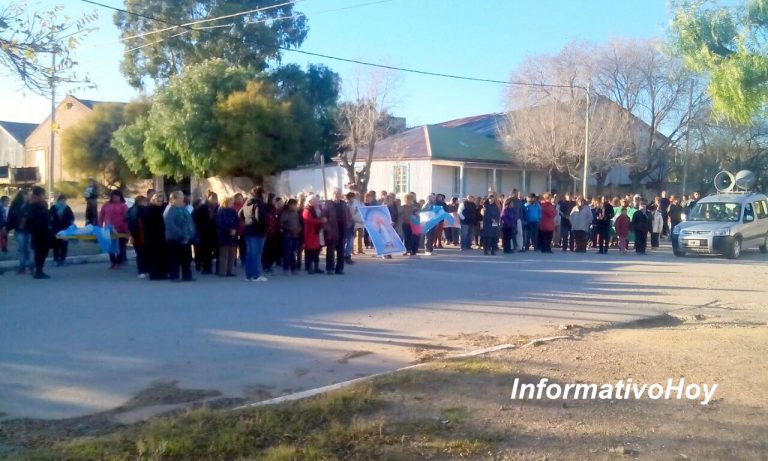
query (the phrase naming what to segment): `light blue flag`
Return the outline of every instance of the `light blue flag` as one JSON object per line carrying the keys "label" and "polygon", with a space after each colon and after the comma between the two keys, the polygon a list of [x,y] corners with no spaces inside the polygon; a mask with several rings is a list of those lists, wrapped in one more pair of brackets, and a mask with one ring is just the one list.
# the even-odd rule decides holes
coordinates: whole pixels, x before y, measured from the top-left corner
{"label": "light blue flag", "polygon": [[450,225],[454,225],[454,219],[452,215],[448,213],[440,206],[436,206],[429,210],[420,212],[420,221],[422,228],[422,232],[426,234],[430,230],[438,225],[440,222],[445,221]]}

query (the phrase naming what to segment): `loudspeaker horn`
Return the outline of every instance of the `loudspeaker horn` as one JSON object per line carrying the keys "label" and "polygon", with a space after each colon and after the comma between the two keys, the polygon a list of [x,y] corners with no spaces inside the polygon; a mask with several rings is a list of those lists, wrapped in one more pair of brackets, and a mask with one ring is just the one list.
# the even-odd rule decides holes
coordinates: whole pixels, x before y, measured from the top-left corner
{"label": "loudspeaker horn", "polygon": [[731,192],[735,184],[735,177],[729,172],[725,170],[718,172],[714,179],[714,187],[720,192]]}

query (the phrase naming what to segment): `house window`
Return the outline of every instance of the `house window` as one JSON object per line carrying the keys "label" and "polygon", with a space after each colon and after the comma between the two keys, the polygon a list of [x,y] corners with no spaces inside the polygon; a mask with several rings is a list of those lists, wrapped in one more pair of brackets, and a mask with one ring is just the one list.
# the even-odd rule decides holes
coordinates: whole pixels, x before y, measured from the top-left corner
{"label": "house window", "polygon": [[393,187],[393,192],[396,194],[401,194],[409,192],[409,165],[397,165],[393,167],[393,178],[394,182]]}
{"label": "house window", "polygon": [[452,194],[456,196],[461,194],[461,167],[453,167],[453,179]]}

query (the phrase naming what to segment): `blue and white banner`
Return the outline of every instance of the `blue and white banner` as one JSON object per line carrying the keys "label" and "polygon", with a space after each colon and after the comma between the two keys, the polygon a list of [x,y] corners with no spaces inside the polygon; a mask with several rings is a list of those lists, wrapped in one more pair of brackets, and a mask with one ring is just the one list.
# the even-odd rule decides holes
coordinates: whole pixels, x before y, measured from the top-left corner
{"label": "blue and white banner", "polygon": [[421,211],[419,215],[422,233],[426,233],[443,221],[451,228],[454,223],[454,218],[451,214],[446,212],[442,207],[437,206],[428,211]]}
{"label": "blue and white banner", "polygon": [[377,256],[382,256],[392,254],[403,254],[406,250],[403,242],[393,227],[391,216],[386,206],[360,206],[359,210],[370,239],[376,251]]}

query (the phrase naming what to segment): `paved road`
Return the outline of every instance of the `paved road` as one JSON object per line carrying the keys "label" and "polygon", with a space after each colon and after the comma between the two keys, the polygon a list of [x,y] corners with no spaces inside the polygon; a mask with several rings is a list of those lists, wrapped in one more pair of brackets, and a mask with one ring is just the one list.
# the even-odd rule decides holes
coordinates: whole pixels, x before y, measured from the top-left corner
{"label": "paved road", "polygon": [[[196,283],[151,282],[137,279],[131,270],[110,271],[101,263],[50,269],[53,279],[44,282],[6,273],[0,277],[0,410],[7,417],[21,416],[55,418],[86,414],[118,406],[155,380],[178,380],[181,387],[219,390],[225,395],[242,396],[261,388],[274,395],[319,386],[410,364],[417,349],[434,347],[459,352],[471,347],[460,335],[480,333],[501,336],[544,331],[555,324],[625,321],[679,307],[667,297],[658,280],[701,271],[706,266],[725,268],[723,260],[670,257],[669,250],[643,257],[634,255],[520,254],[492,257],[446,250],[435,256],[386,260],[364,257],[343,276],[275,276],[267,283],[247,283],[241,280],[199,276]],[[762,265],[767,258],[755,253],[744,257]],[[344,361],[346,354],[361,355]]]}

